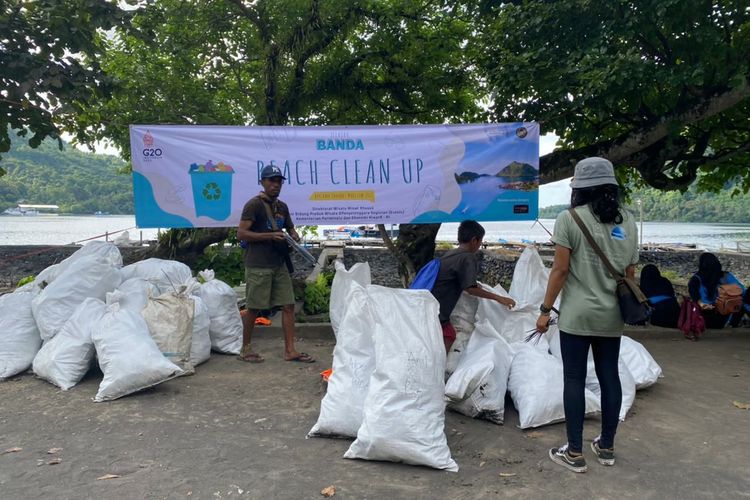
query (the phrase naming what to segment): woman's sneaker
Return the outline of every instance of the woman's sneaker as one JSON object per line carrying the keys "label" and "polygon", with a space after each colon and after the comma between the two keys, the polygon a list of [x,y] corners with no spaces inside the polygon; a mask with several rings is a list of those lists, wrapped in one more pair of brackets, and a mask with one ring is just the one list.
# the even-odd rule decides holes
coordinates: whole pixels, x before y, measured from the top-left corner
{"label": "woman's sneaker", "polygon": [[603,449],[599,446],[601,437],[599,436],[592,441],[591,445],[592,451],[596,454],[598,462],[603,465],[608,466],[613,466],[615,463],[614,449]]}
{"label": "woman's sneaker", "polygon": [[587,471],[587,467],[585,459],[583,455],[571,456],[568,449],[568,443],[558,448],[553,448],[549,450],[549,456],[552,461],[574,472],[583,473]]}

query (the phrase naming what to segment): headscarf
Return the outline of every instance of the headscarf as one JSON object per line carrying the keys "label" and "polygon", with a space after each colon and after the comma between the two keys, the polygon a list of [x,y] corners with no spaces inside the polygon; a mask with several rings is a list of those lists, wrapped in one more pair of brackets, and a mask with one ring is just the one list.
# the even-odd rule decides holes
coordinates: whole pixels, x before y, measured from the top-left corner
{"label": "headscarf", "polygon": [[646,290],[652,290],[660,280],[662,277],[657,267],[653,264],[649,264],[644,266],[640,274],[640,287],[646,294],[650,293]]}
{"label": "headscarf", "polygon": [[720,281],[724,274],[722,268],[721,264],[717,257],[712,253],[707,252],[702,254],[699,259],[699,263],[697,275],[699,276],[704,287],[705,287],[709,297],[715,296]]}

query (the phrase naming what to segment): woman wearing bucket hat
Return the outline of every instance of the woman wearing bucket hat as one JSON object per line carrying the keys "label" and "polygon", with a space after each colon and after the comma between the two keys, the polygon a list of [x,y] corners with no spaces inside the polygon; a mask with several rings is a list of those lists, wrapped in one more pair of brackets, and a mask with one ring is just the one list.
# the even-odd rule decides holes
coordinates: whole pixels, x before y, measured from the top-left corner
{"label": "woman wearing bucket hat", "polygon": [[592,451],[601,465],[614,465],[614,443],[622,397],[618,368],[620,341],[624,325],[615,292],[616,282],[584,235],[576,220],[576,215],[617,271],[632,279],[638,258],[638,235],[634,218],[620,207],[619,190],[612,163],[604,158],[593,157],[582,160],[576,165],[572,182],[571,208],[558,215],[554,229],[555,257],[537,325],[539,331],[547,331],[550,311],[558,296],[562,291],[559,316],[560,346],[564,371],[564,407],[566,420],[567,444],[549,450],[549,457],[556,463],[576,472],[585,472],[587,468],[582,448],[583,423],[585,410],[585,384],[589,348],[593,353],[595,368],[601,389],[602,426],[600,435],[591,444]]}

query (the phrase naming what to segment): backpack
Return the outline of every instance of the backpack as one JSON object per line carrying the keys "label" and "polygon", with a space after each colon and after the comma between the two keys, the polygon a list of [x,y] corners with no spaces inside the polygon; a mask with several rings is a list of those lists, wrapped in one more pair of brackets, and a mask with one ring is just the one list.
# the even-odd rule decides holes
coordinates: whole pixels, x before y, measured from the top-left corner
{"label": "backpack", "polygon": [[422,289],[432,291],[439,273],[441,263],[439,258],[435,258],[424,265],[419,271],[410,285],[408,289]]}
{"label": "backpack", "polygon": [[693,340],[699,338],[706,328],[705,321],[697,303],[693,301],[688,297],[684,297],[680,311],[678,322],[678,329],[683,332],[685,338]]}
{"label": "backpack", "polygon": [[741,311],[743,304],[743,290],[739,285],[733,284],[726,284],[718,286],[718,290],[717,299],[715,303],[716,311],[721,315],[729,315]]}

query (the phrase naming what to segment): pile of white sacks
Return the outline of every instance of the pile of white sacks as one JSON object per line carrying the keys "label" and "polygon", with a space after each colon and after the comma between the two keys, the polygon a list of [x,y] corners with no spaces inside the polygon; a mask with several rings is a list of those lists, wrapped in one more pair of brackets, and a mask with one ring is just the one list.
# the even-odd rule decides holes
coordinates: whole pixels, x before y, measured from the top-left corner
{"label": "pile of white sacks", "polygon": [[[444,432],[444,406],[460,413],[499,424],[503,423],[506,391],[510,394],[518,413],[522,430],[564,420],[563,395],[563,371],[559,345],[559,331],[555,325],[536,343],[524,343],[528,333],[534,330],[549,273],[535,249],[527,247],[517,263],[510,290],[498,286],[492,289],[496,294],[514,297],[518,305],[511,311],[495,302],[463,294],[451,318],[457,332],[457,339],[446,359],[439,322],[437,301],[426,291],[388,289],[370,284],[370,271],[367,264],[356,264],[348,271],[338,262],[331,295],[331,321],[336,337],[332,372],[317,422],[307,435],[356,438],[344,457],[394,461],[455,471],[459,468],[451,457]],[[660,367],[641,344],[623,336],[619,367],[623,396],[620,418],[624,419],[633,403],[636,391],[653,385],[661,375]],[[586,393],[586,412],[594,415],[600,411],[599,388],[590,352]]]}
{"label": "pile of white sacks", "polygon": [[178,376],[194,373],[196,366],[208,360],[212,350],[229,354],[239,354],[242,340],[242,323],[234,291],[227,284],[215,279],[213,271],[201,271],[202,285],[193,276],[189,267],[177,261],[149,259],[124,267],[120,252],[113,243],[90,242],[65,260],[42,271],[33,282],[0,297],[0,381],[33,368],[34,374],[65,390],[72,388],[83,378],[96,358],[104,376],[94,400],[98,402],[112,400],[155,385]]}

